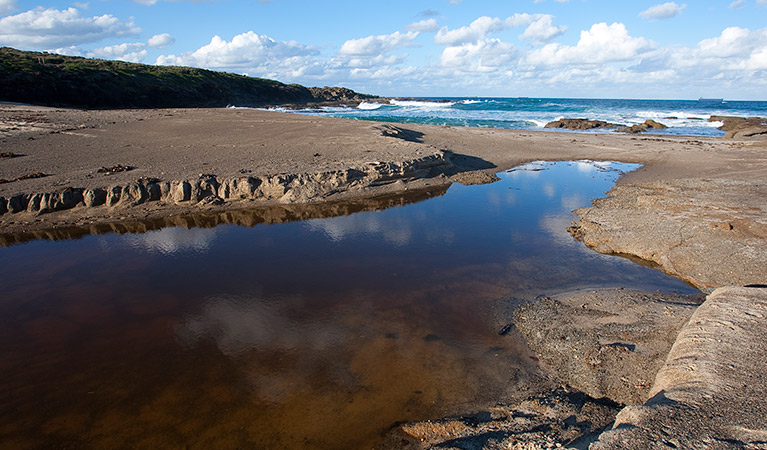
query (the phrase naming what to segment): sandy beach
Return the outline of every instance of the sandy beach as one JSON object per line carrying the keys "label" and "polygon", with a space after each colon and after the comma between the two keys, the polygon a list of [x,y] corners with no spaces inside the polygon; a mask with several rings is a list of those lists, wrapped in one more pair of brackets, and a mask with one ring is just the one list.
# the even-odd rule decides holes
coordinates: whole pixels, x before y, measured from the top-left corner
{"label": "sandy beach", "polygon": [[[738,331],[749,317],[763,313],[764,288],[732,288],[767,284],[767,141],[757,138],[736,139],[466,128],[353,121],[247,109],[174,109],[83,111],[4,104],[0,108],[0,240],[5,246],[37,238],[59,239],[109,231],[138,231],[167,225],[210,226],[220,223],[255,223],[347,213],[387,203],[393,194],[412,192],[416,196],[436,195],[454,181],[466,184],[492,182],[496,173],[530,161],[606,160],[642,164],[642,168],[620,178],[607,197],[575,212],[581,219],[572,224],[571,234],[598,252],[630,257],[681,279],[715,299],[696,310],[697,300],[647,297],[642,293],[609,293],[607,301],[593,292],[546,301],[516,320],[521,331],[541,329],[547,323],[572,321],[567,333],[577,334],[586,326],[595,335],[588,317],[619,317],[603,323],[638,324],[632,343],[594,342],[602,353],[647,345],[635,363],[623,362],[613,370],[600,370],[601,379],[618,380],[639,363],[653,369],[644,374],[639,394],[622,386],[605,389],[563,358],[561,345],[550,345],[551,339],[528,340],[547,368],[566,386],[637,407],[650,397],[656,398],[653,411],[624,410],[618,418],[648,432],[632,439],[607,435],[605,442],[636,442],[623,448],[640,448],[670,422],[651,419],[659,414],[674,417],[673,407],[658,401],[659,392],[680,392],[676,402],[695,406],[695,392],[704,392],[706,411],[716,410],[716,400],[731,401],[739,377],[764,377],[757,354],[743,343],[761,337],[763,325],[754,326],[746,338]],[[695,388],[684,390],[689,374],[679,375],[680,358],[710,351],[717,333],[697,337],[689,327],[693,320],[716,327],[716,310],[727,310],[727,318],[733,325],[727,355],[747,354],[755,362],[734,375],[704,367],[689,370],[695,375]],[[446,421],[441,428],[414,424],[395,428],[387,439],[409,449],[436,446],[457,438],[474,439],[489,429]],[[732,432],[724,420],[718,420],[710,439],[737,439],[745,445],[763,445],[764,425],[754,418],[764,410],[764,400],[756,400],[745,413],[731,415],[744,423]],[[581,399],[580,408],[589,403],[602,427],[612,425],[608,406]],[[529,439],[539,447],[572,442],[575,435],[565,431],[554,437]],[[755,298],[754,311],[741,314],[746,308],[727,309]],[[574,412],[570,405],[551,413],[563,420]],[[748,395],[765,398],[756,382],[751,382]],[[573,405],[572,394],[559,392],[563,404]],[[504,424],[518,420],[508,406]],[[662,322],[664,338],[649,333]],[[558,311],[563,305],[586,316]],[[612,301],[627,308],[604,307]],[[586,349],[582,340],[572,348]]]}

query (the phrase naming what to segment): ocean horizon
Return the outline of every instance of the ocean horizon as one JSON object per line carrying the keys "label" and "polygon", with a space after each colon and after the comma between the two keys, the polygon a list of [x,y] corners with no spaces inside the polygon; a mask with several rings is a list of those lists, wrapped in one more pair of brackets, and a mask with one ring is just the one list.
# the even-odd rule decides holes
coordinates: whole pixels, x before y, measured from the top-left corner
{"label": "ocean horizon", "polygon": [[[542,130],[547,123],[565,118],[576,118],[598,120],[629,126],[651,120],[667,125],[668,129],[652,130],[652,134],[703,136],[723,136],[725,132],[718,129],[723,123],[708,120],[715,116],[735,116],[744,117],[767,116],[767,101],[731,101],[723,99],[676,100],[552,98],[512,97],[423,97],[417,98],[386,100],[371,99],[356,106],[329,106],[292,110],[281,108],[269,109],[302,114],[386,122],[429,124],[433,125],[532,130]],[[584,132],[610,133],[614,129],[593,129]],[[567,132],[581,132],[585,131],[559,130]]]}

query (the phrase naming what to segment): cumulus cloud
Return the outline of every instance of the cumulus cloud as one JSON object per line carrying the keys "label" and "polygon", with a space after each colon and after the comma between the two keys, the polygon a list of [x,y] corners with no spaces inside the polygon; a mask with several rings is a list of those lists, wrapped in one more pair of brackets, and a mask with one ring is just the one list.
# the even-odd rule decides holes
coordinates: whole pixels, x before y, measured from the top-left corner
{"label": "cumulus cloud", "polygon": [[481,72],[490,72],[495,71],[510,64],[516,53],[514,46],[497,39],[488,39],[476,42],[463,44],[459,46],[450,46],[444,49],[441,58],[441,64],[444,66],[449,66],[462,71]]}
{"label": "cumulus cloud", "polygon": [[0,15],[3,15],[8,14],[16,10],[17,8],[16,4],[16,0],[0,0]]}
{"label": "cumulus cloud", "polygon": [[339,54],[350,56],[375,56],[385,54],[397,48],[409,45],[411,41],[418,36],[418,32],[412,31],[405,33],[401,33],[398,31],[388,35],[383,35],[369,36],[364,38],[348,40],[341,47]]}
{"label": "cumulus cloud", "polygon": [[249,31],[235,36],[231,41],[227,41],[219,36],[214,36],[208,44],[194,51],[178,55],[163,55],[158,57],[156,63],[162,65],[184,65],[241,72],[248,72],[255,76],[282,78],[294,78],[312,72],[316,67],[316,63],[311,57],[317,53],[317,49],[294,42],[276,41],[269,37]]}
{"label": "cumulus cloud", "polygon": [[105,15],[90,17],[83,17],[78,9],[72,8],[63,10],[38,8],[0,19],[0,44],[10,46],[24,48],[52,48],[94,42],[104,39],[138,34],[141,30],[131,21],[123,21],[111,15]]}
{"label": "cumulus cloud", "polygon": [[556,26],[552,24],[553,16],[548,14],[536,14],[518,13],[507,19],[507,25],[514,26],[522,26],[527,25],[526,29],[519,38],[529,40],[538,43],[548,42],[555,37],[562,35],[566,30],[566,26]]}
{"label": "cumulus cloud", "polygon": [[674,2],[667,2],[667,3],[656,5],[651,7],[646,10],[639,13],[639,16],[646,19],[668,19],[679,15],[686,6],[686,4],[678,5]]}
{"label": "cumulus cloud", "polygon": [[609,25],[605,23],[597,23],[592,26],[590,30],[581,31],[580,39],[576,46],[569,46],[556,43],[549,44],[540,49],[531,52],[528,57],[528,63],[545,66],[575,64],[591,65],[622,61],[628,61],[638,58],[655,47],[652,42],[644,38],[630,36],[624,24],[616,23]]}
{"label": "cumulus cloud", "polygon": [[143,43],[125,43],[121,44],[103,47],[91,50],[86,56],[103,59],[118,60],[132,62],[141,62],[147,55],[146,45]]}
{"label": "cumulus cloud", "polygon": [[430,18],[415,22],[405,27],[406,30],[417,32],[435,32],[439,29],[439,25],[436,19]]}
{"label": "cumulus cloud", "polygon": [[174,43],[175,39],[171,35],[167,33],[159,34],[152,36],[147,42],[148,47],[156,47],[160,48],[165,47]]}
{"label": "cumulus cloud", "polygon": [[467,26],[452,30],[450,30],[446,27],[441,28],[435,37],[434,42],[439,45],[444,45],[451,46],[471,43],[475,43],[484,38],[487,34],[499,32],[511,26],[508,21],[504,21],[498,18],[493,18],[486,16],[482,16],[477,19]]}
{"label": "cumulus cloud", "polygon": [[720,36],[700,41],[696,49],[693,53],[694,60],[714,62],[721,69],[735,69],[758,70],[767,69],[767,29],[753,31],[745,28],[735,27],[729,27],[722,31]]}

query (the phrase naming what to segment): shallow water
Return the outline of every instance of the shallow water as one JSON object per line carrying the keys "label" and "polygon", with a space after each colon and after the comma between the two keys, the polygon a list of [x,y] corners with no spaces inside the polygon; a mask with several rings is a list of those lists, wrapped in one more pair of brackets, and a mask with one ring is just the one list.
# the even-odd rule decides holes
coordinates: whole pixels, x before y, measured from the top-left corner
{"label": "shallow water", "polygon": [[540,381],[536,364],[517,335],[500,336],[497,331],[508,322],[510,309],[522,299],[585,287],[618,287],[694,292],[681,282],[622,258],[600,255],[573,241],[565,229],[574,217],[569,210],[587,205],[611,186],[620,172],[637,166],[576,162],[530,165],[500,174],[501,182],[480,186],[453,185],[446,194],[417,203],[337,217],[249,227],[228,225],[211,228],[166,228],[139,234],[104,234],[57,242],[37,241],[0,249],[0,374],[0,448],[369,448],[394,422],[432,418],[481,407],[534,388]]}

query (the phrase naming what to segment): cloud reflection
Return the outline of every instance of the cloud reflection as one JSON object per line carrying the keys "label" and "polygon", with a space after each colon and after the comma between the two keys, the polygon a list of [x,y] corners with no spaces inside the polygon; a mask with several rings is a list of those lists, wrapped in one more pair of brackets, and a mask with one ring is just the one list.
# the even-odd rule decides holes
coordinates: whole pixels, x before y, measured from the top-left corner
{"label": "cloud reflection", "polygon": [[188,251],[192,251],[200,253],[206,252],[211,248],[216,236],[216,229],[210,229],[196,228],[188,229],[180,227],[171,227],[139,234],[130,234],[125,236],[126,241],[130,247],[144,250],[151,253],[173,254]]}

